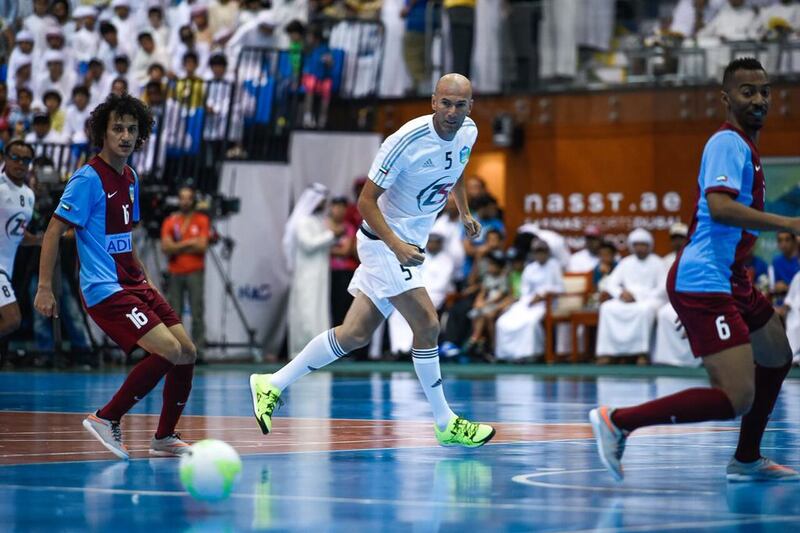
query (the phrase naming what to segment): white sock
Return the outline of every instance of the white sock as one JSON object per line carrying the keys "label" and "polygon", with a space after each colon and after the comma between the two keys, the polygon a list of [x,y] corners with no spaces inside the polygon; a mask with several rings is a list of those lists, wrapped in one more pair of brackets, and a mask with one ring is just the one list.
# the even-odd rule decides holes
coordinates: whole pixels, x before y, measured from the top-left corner
{"label": "white sock", "polygon": [[429,403],[432,409],[435,421],[440,430],[444,430],[451,419],[455,415],[450,408],[444,395],[439,362],[438,347],[421,349],[412,349],[412,357],[416,373]]}
{"label": "white sock", "polygon": [[320,334],[309,342],[301,352],[291,361],[271,376],[270,381],[272,385],[280,389],[281,391],[300,378],[313,371],[321,368],[346,355],[335,337],[334,330],[330,329]]}

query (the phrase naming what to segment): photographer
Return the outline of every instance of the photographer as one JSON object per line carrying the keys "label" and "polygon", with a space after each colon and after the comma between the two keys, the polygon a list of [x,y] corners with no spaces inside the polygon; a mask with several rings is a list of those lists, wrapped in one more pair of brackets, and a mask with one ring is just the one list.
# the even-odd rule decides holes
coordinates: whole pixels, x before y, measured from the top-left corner
{"label": "photographer", "polygon": [[209,242],[210,222],[208,216],[195,210],[195,188],[186,184],[179,189],[179,210],[165,219],[161,229],[161,248],[168,258],[168,266],[170,277],[167,294],[168,302],[181,317],[184,306],[184,296],[187,292],[192,317],[191,332],[197,351],[197,364],[202,364],[205,341],[204,314],[204,283],[205,255]]}

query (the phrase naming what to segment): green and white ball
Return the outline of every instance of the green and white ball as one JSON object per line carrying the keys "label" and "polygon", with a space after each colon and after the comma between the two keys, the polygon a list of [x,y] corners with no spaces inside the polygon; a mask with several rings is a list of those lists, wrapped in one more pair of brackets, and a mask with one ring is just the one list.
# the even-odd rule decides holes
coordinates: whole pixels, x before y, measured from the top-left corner
{"label": "green and white ball", "polygon": [[238,453],[228,444],[220,440],[206,439],[192,445],[189,453],[181,456],[179,468],[181,482],[190,495],[201,501],[219,501],[227,498],[230,494],[241,475],[242,463]]}

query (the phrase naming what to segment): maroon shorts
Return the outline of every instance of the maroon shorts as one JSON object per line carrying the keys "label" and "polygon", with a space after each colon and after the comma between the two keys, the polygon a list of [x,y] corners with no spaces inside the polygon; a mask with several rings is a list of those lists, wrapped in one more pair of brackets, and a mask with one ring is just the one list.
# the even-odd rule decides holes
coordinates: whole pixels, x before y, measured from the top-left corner
{"label": "maroon shorts", "polygon": [[697,357],[711,355],[732,347],[750,343],[750,333],[763,327],[772,317],[774,310],[771,304],[764,295],[748,284],[748,289],[731,294],[723,293],[696,293],[678,292],[668,283],[668,296],[686,332],[693,354]]}
{"label": "maroon shorts", "polygon": [[87,308],[87,312],[103,331],[127,353],[131,352],[143,336],[157,325],[162,323],[168,327],[182,323],[179,317],[158,291],[151,288],[132,290],[123,289],[91,307]]}

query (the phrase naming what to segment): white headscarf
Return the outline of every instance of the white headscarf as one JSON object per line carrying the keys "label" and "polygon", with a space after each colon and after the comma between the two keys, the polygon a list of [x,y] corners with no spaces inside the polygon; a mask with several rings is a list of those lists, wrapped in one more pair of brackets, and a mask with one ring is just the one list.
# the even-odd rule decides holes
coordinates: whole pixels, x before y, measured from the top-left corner
{"label": "white headscarf", "polygon": [[642,228],[636,228],[629,234],[628,239],[628,247],[632,252],[634,243],[640,243],[647,244],[650,248],[652,250],[654,243],[652,235],[650,232]]}
{"label": "white headscarf", "polygon": [[307,217],[312,215],[321,202],[326,199],[328,195],[328,191],[327,187],[319,183],[314,183],[303,192],[296,203],[294,208],[286,224],[282,244],[289,272],[294,271],[294,259],[296,247],[296,234],[298,223]]}

